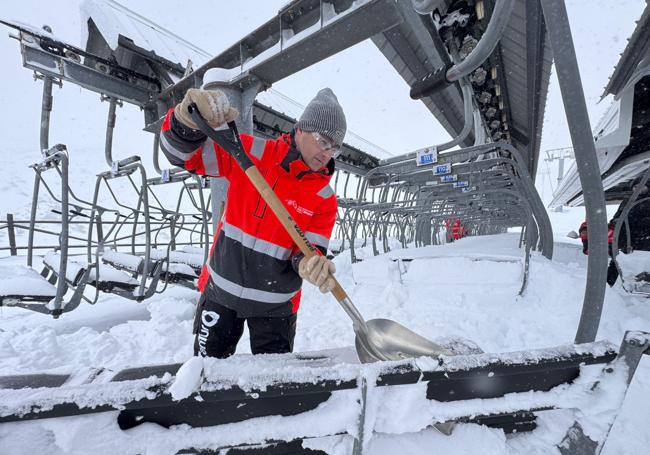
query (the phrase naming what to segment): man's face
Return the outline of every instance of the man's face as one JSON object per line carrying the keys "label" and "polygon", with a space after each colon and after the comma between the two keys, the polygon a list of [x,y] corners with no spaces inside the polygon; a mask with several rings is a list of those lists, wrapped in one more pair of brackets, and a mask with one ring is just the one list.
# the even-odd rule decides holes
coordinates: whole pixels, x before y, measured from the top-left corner
{"label": "man's face", "polygon": [[306,132],[298,129],[295,134],[296,146],[301,155],[303,160],[311,170],[316,171],[320,170],[325,167],[331,158],[336,154],[336,150],[332,147],[332,143],[325,138],[321,137],[310,132]]}

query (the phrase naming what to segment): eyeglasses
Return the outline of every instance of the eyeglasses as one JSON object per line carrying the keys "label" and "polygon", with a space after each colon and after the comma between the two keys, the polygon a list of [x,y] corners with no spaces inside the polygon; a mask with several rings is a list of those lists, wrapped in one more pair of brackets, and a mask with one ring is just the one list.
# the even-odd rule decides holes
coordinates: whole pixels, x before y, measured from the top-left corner
{"label": "eyeglasses", "polygon": [[329,140],[317,132],[311,132],[316,142],[320,149],[324,152],[328,152],[331,154],[332,158],[336,158],[340,155],[342,151],[340,147]]}

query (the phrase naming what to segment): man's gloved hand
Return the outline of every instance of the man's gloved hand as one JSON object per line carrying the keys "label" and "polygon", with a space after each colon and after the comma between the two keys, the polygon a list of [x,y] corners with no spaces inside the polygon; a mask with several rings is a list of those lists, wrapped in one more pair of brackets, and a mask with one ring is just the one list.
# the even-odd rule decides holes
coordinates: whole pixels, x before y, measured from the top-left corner
{"label": "man's gloved hand", "polygon": [[215,90],[189,89],[186,93],[184,98],[176,107],[174,113],[176,119],[188,127],[194,129],[200,129],[192,119],[188,109],[190,104],[195,103],[200,113],[209,125],[213,128],[217,128],[226,123],[235,120],[239,114],[236,108],[231,107],[228,98],[222,91]]}
{"label": "man's gloved hand", "polygon": [[337,271],[334,264],[324,256],[316,255],[318,256],[305,257],[301,260],[298,267],[300,277],[318,287],[321,293],[325,293],[330,292],[335,286],[335,280],[332,275]]}

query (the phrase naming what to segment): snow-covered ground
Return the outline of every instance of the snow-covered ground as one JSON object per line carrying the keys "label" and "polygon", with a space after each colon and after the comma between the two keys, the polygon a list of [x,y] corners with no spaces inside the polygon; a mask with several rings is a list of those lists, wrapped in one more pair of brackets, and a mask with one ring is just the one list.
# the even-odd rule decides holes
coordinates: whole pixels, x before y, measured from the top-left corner
{"label": "snow-covered ground", "polygon": [[[585,268],[576,263],[551,262],[538,255],[533,256],[529,283],[525,296],[518,296],[522,275],[522,252],[517,248],[518,234],[511,234],[464,239],[444,246],[393,251],[352,265],[346,253],[335,259],[341,283],[367,319],[380,317],[392,319],[433,340],[459,336],[473,340],[485,351],[494,353],[556,346],[570,342],[575,334],[584,292]],[[172,287],[163,294],[141,303],[127,301],[119,297],[104,295],[95,306],[85,305],[55,321],[46,316],[12,308],[1,308],[0,369],[4,374],[39,372],[69,372],[90,367],[102,367],[117,370],[138,365],[184,362],[191,358],[191,322],[197,293],[183,288]],[[155,434],[165,441],[164,431],[152,425],[143,425],[125,434],[118,429],[114,413],[62,419],[65,422],[39,421],[0,425],[0,453],[31,453],[37,450],[47,453],[127,453]],[[571,419],[559,411],[541,414],[536,432],[507,438],[499,431],[475,425],[460,425],[451,436],[444,436],[428,428],[414,434],[391,435],[379,433],[370,440],[368,454],[393,454],[395,447],[408,447],[407,453],[429,453],[434,446],[450,454],[479,453],[553,453],[553,447],[563,435]],[[350,321],[333,299],[306,285],[298,322],[295,350],[299,352],[352,347],[354,339]],[[650,404],[650,361],[643,359],[605,449],[608,454],[643,453],[650,444],[643,422]],[[629,297],[616,287],[608,290],[598,339],[606,339],[618,345],[625,330],[650,330],[650,305],[648,300]],[[246,333],[237,350],[242,354],[250,352]],[[85,437],[84,427],[96,428],[102,436]],[[392,258],[414,257],[412,262],[399,264]],[[175,438],[182,437],[183,429],[171,430]],[[162,450],[160,444],[151,442],[155,452]]]}

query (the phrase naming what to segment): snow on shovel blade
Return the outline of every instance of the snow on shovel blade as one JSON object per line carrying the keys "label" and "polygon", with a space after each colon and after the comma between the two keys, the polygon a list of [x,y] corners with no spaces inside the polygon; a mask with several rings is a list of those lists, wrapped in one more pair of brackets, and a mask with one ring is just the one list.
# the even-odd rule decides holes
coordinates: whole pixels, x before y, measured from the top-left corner
{"label": "snow on shovel blade", "polygon": [[[366,321],[368,342],[373,345],[368,347],[366,342],[359,335],[355,339],[355,344],[361,363],[368,363],[380,360],[400,360],[422,356],[435,357],[442,355],[454,355],[451,351],[423,337],[400,324],[391,320],[378,318]],[[380,352],[386,359],[379,358],[374,354],[375,350]]]}

